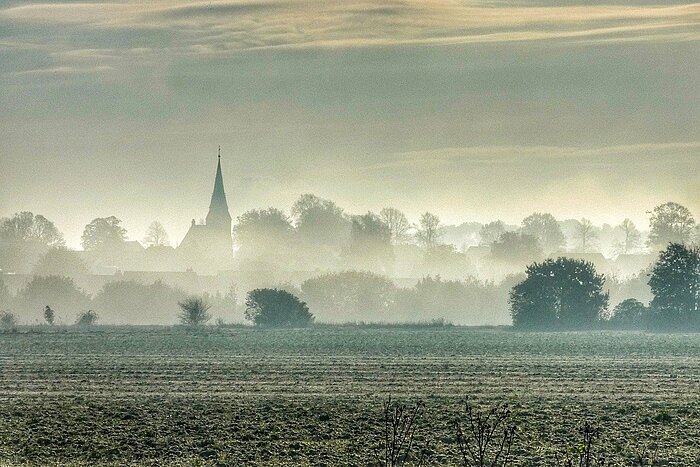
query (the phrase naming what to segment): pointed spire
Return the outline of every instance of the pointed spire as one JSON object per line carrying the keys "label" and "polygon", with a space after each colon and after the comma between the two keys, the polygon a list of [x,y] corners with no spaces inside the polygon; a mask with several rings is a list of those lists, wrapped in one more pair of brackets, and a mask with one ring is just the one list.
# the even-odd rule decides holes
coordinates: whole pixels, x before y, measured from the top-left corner
{"label": "pointed spire", "polygon": [[229,212],[224,187],[221,166],[221,158],[220,147],[219,145],[218,160],[215,181],[208,214],[206,221],[206,225],[224,225],[228,224],[229,228],[230,228],[231,217]]}

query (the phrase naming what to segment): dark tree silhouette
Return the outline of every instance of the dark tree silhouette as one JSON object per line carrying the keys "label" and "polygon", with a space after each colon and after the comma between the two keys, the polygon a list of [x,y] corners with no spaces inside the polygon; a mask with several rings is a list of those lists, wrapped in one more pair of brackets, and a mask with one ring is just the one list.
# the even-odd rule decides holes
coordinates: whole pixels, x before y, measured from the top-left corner
{"label": "dark tree silhouette", "polygon": [[255,289],[247,293],[245,316],[247,320],[251,321],[254,325],[264,327],[309,327],[313,322],[314,318],[305,302],[302,302],[299,298],[284,290],[263,288],[261,289]]}
{"label": "dark tree silhouette", "polygon": [[521,328],[553,328],[576,329],[594,326],[602,317],[608,305],[609,296],[603,289],[605,279],[603,275],[597,274],[592,263],[568,258],[559,258],[555,260],[550,259],[528,266],[526,279],[515,286],[510,292],[509,303],[514,326]]}
{"label": "dark tree silhouette", "polygon": [[700,248],[672,242],[660,255],[651,272],[650,278],[648,283],[654,296],[650,304],[652,325],[656,327],[673,328],[697,327],[700,323]]}
{"label": "dark tree silhouette", "polygon": [[81,244],[85,250],[97,250],[124,242],[126,238],[126,230],[121,225],[121,220],[113,216],[105,218],[96,218],[86,225],[81,238]]}
{"label": "dark tree silhouette", "polygon": [[621,302],[615,306],[610,322],[612,324],[617,328],[626,329],[643,329],[647,324],[649,310],[643,303],[638,300],[633,298],[629,298]]}
{"label": "dark tree silhouette", "polygon": [[211,319],[211,315],[208,311],[212,306],[202,297],[191,296],[186,298],[180,302],[178,304],[182,311],[179,317],[182,324],[186,326],[196,327],[204,325]]}
{"label": "dark tree silhouette", "polygon": [[691,239],[692,233],[695,226],[695,221],[689,210],[685,207],[677,203],[669,202],[664,204],[657,206],[651,211],[650,224],[650,230],[647,243],[649,247],[658,249],[659,250],[665,248],[670,243],[686,243]]}

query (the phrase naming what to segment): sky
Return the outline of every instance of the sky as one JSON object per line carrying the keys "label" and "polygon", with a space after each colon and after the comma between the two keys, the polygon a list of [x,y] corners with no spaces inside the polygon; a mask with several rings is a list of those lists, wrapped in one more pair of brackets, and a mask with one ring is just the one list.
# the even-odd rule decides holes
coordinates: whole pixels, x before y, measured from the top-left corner
{"label": "sky", "polygon": [[700,218],[700,3],[639,1],[444,1],[438,0],[368,1],[345,0],[155,1],[96,2],[0,2],[0,217],[27,210],[47,216],[64,232],[68,244],[77,248],[83,227],[95,217],[121,217],[131,239],[141,239],[151,220],[162,221],[174,244],[182,239],[191,221],[205,217],[214,180],[218,144],[222,146],[222,165],[229,205],[234,218],[250,208],[288,207],[306,191],[333,200],[353,214],[395,205],[415,221],[421,212],[432,211],[447,223],[501,219],[514,224],[534,211],[552,212],[558,218],[582,218],[616,224],[629,217],[645,228],[649,209],[668,200],[684,204]]}

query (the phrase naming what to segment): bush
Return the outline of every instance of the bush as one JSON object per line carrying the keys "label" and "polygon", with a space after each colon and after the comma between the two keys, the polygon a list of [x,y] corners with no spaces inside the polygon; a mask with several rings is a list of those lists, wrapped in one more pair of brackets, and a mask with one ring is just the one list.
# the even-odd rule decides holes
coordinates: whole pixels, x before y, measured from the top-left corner
{"label": "bush", "polygon": [[81,326],[90,326],[95,325],[98,319],[98,316],[96,312],[92,310],[86,310],[88,311],[81,312],[78,316],[76,321],[76,325]]}
{"label": "bush", "polygon": [[264,289],[251,290],[247,295],[245,315],[246,319],[252,322],[255,326],[276,327],[307,327],[313,323],[314,318],[305,302],[300,301],[297,297],[287,291],[276,289]]}
{"label": "bush", "polygon": [[629,298],[619,303],[613,310],[613,314],[610,320],[611,324],[618,328],[625,329],[642,329],[646,326],[646,322],[648,317],[648,309],[643,303],[638,300],[633,298]]}
{"label": "bush", "polygon": [[180,320],[183,325],[194,327],[204,325],[211,319],[211,314],[207,312],[211,307],[211,305],[201,297],[191,296],[178,303],[183,312],[179,316]]}
{"label": "bush", "polygon": [[11,330],[15,329],[17,323],[14,314],[8,311],[0,311],[0,329],[5,330]]}

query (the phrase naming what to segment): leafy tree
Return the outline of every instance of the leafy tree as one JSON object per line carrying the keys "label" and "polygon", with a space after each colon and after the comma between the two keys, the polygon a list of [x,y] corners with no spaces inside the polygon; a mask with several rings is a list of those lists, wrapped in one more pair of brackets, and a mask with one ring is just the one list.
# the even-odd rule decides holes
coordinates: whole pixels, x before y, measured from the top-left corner
{"label": "leafy tree", "polygon": [[75,324],[78,326],[91,326],[95,325],[98,319],[98,316],[96,312],[92,310],[87,310],[79,313]]}
{"label": "leafy tree", "polygon": [[46,305],[44,309],[44,318],[48,325],[53,326],[55,321],[55,313],[53,309],[48,305]]}
{"label": "leafy tree", "polygon": [[77,252],[63,247],[57,247],[49,250],[41,257],[33,269],[33,274],[38,275],[55,275],[78,276],[88,274],[88,268]]}
{"label": "leafy tree", "polygon": [[389,227],[392,242],[396,244],[405,242],[410,238],[408,233],[411,228],[411,225],[403,212],[395,208],[387,207],[389,208],[384,208],[380,211],[379,216],[384,223]]}
{"label": "leafy tree", "polygon": [[53,308],[60,312],[74,312],[78,310],[87,308],[90,304],[90,298],[84,292],[77,288],[74,281],[70,278],[64,276],[53,275],[49,276],[36,276],[22,289],[18,293],[16,298],[17,310],[24,313],[33,314],[37,318],[41,317],[40,313],[44,308],[47,303],[51,303]]}
{"label": "leafy tree", "polygon": [[511,290],[509,301],[514,326],[521,328],[558,328],[573,329],[589,327],[596,324],[607,308],[609,298],[608,293],[603,291],[605,279],[603,275],[597,274],[592,263],[568,258],[559,258],[555,260],[550,259],[528,266],[526,279],[518,284]]}
{"label": "leafy tree", "polygon": [[191,296],[177,303],[181,309],[181,313],[179,316],[181,323],[186,326],[195,327],[206,324],[211,318],[211,314],[208,312],[211,306],[203,297]]}
{"label": "leafy tree", "polygon": [[350,223],[343,210],[332,201],[320,198],[312,194],[303,194],[293,205],[291,211],[296,224],[296,229],[302,239],[312,244],[339,246],[346,242],[350,231]]}
{"label": "leafy tree", "polygon": [[480,236],[480,245],[487,246],[499,240],[502,235],[506,232],[505,224],[503,221],[497,220],[484,225],[480,230],[479,234]]}
{"label": "leafy tree", "polygon": [[550,254],[560,250],[565,244],[565,237],[556,219],[550,213],[540,213],[536,212],[522,220],[522,232],[526,234],[531,235],[538,239],[539,243],[545,254]]}
{"label": "leafy tree", "polygon": [[41,215],[35,215],[30,212],[25,211],[23,212],[15,213],[12,217],[0,219],[0,240],[22,242],[36,241],[50,247],[59,247],[65,244],[63,236],[53,223]]}
{"label": "leafy tree", "polygon": [[350,241],[344,252],[345,257],[353,267],[365,268],[377,272],[388,272],[393,264],[394,256],[391,240],[391,231],[388,225],[383,222],[380,217],[371,212],[364,215],[358,215],[351,218],[352,223]]}
{"label": "leafy tree", "polygon": [[641,234],[634,224],[630,219],[627,218],[617,227],[623,234],[621,241],[615,243],[615,251],[619,254],[628,254],[640,248],[641,246]]}
{"label": "leafy tree", "polygon": [[167,246],[169,245],[168,235],[163,225],[158,221],[153,221],[148,228],[145,235],[143,242],[146,247],[150,247]]}
{"label": "leafy tree", "polygon": [[305,302],[302,302],[299,298],[284,290],[264,288],[260,289],[255,289],[247,293],[245,316],[247,320],[251,321],[254,325],[264,327],[305,327],[310,326],[313,322],[314,318]]}
{"label": "leafy tree", "polygon": [[594,247],[597,236],[596,228],[589,219],[583,218],[576,224],[576,229],[574,234],[575,238],[578,242],[577,246],[582,253],[590,252]]}
{"label": "leafy tree", "polygon": [[651,213],[650,222],[650,231],[648,239],[648,246],[653,248],[660,249],[665,248],[668,243],[686,243],[691,239],[691,235],[696,224],[692,215],[687,208],[677,203],[669,202],[655,207]]}
{"label": "leafy tree", "polygon": [[641,329],[645,326],[647,319],[648,309],[643,303],[638,300],[633,298],[629,298],[621,302],[615,306],[610,322],[617,327],[624,329]]}
{"label": "leafy tree", "polygon": [[388,278],[370,272],[354,271],[345,271],[337,273],[329,273],[306,280],[301,285],[301,296],[309,305],[316,315],[326,321],[342,322],[355,321],[384,321],[395,301],[396,287]]}
{"label": "leafy tree", "polygon": [[275,264],[279,266],[287,265],[290,261],[290,244],[293,239],[293,227],[288,217],[281,210],[274,208],[270,208],[263,210],[249,210],[237,218],[237,222],[233,229],[234,239],[238,246],[237,257],[242,261],[256,261]]}
{"label": "leafy tree", "polygon": [[649,283],[653,296],[650,306],[652,314],[652,324],[657,327],[678,328],[685,328],[689,326],[698,326],[700,322],[700,248],[692,247],[677,243],[671,243],[660,255],[651,272]]}
{"label": "leafy tree", "polygon": [[441,223],[439,217],[427,211],[426,213],[422,214],[419,223],[416,234],[416,238],[419,244],[427,250],[429,250],[440,244],[442,235],[444,234],[444,228]]}
{"label": "leafy tree", "polygon": [[522,232],[505,232],[499,238],[491,244],[490,253],[493,258],[501,261],[514,262],[524,262],[536,260],[542,257],[543,253],[537,238]]}
{"label": "leafy tree", "polygon": [[16,318],[14,314],[8,311],[0,311],[0,329],[5,330],[13,330],[16,328],[17,322]]}
{"label": "leafy tree", "polygon": [[126,230],[121,225],[121,220],[113,216],[105,218],[96,218],[86,225],[81,238],[81,244],[85,250],[99,250],[104,248],[108,248],[116,244],[124,242],[126,238]]}

